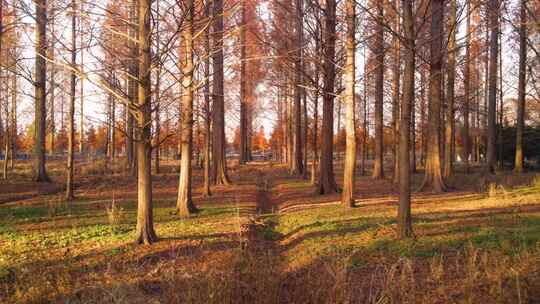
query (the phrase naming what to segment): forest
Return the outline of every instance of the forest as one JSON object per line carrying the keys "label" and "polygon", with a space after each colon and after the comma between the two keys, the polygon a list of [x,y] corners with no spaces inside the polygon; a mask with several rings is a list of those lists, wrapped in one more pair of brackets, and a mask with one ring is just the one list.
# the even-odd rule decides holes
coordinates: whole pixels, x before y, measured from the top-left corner
{"label": "forest", "polygon": [[0,0],[0,303],[520,303],[540,303],[540,81],[540,0]]}

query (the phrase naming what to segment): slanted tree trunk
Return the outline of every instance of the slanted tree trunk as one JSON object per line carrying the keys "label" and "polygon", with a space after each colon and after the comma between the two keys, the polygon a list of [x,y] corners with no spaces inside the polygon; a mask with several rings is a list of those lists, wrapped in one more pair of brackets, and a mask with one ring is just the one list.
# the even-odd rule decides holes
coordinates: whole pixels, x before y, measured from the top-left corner
{"label": "slanted tree trunk", "polygon": [[[204,135],[204,152],[203,175],[203,186],[202,193],[203,197],[207,197],[211,195],[210,186],[210,160],[211,138],[210,129],[211,125],[210,102],[210,40],[209,27],[206,28],[204,34],[204,48],[205,52],[204,69],[204,75],[205,79],[204,86],[204,124],[205,128]],[[211,0],[207,0],[205,3],[205,8],[204,13],[208,23],[210,21],[210,10]]]}
{"label": "slanted tree trunk", "polygon": [[454,156],[453,149],[455,137],[454,106],[454,91],[455,73],[456,53],[457,49],[456,42],[456,36],[457,26],[456,17],[457,5],[456,0],[452,0],[450,3],[450,10],[449,31],[450,29],[448,48],[447,71],[447,91],[446,98],[447,102],[446,109],[445,138],[444,162],[444,169],[443,176],[448,179],[453,173],[453,166]]}
{"label": "slanted tree trunk", "polygon": [[36,40],[35,79],[34,85],[35,91],[35,120],[34,124],[35,128],[34,143],[34,180],[40,182],[46,182],[50,181],[46,171],[45,145],[46,131],[46,63],[45,59],[47,54],[47,43],[46,32],[47,14],[46,10],[47,6],[47,0],[36,0],[36,32],[35,30]]}
{"label": "slanted tree trunk", "polygon": [[[75,137],[74,118],[75,107],[76,89],[76,75],[74,71],[72,71],[70,85],[70,94],[68,114],[68,150],[66,174],[67,175],[66,182],[66,200],[70,201],[74,199],[73,179],[74,171],[73,164],[74,166],[74,141]],[[73,69],[76,69],[76,25],[77,27],[76,20],[77,5],[76,0],[71,0],[72,12],[71,20],[72,22],[71,35],[71,64]]]}
{"label": "slanted tree trunk", "polygon": [[488,81],[488,121],[487,144],[487,154],[486,173],[495,173],[496,157],[496,111],[497,89],[497,76],[498,54],[498,47],[499,15],[498,17],[499,9],[499,0],[489,0],[489,10],[488,8],[490,31],[490,41],[489,47],[490,49]]}
{"label": "slanted tree trunk", "polygon": [[345,86],[344,99],[346,107],[346,119],[345,123],[346,133],[346,151],[343,178],[343,190],[341,200],[343,206],[354,207],[355,203],[354,196],[354,192],[356,161],[356,150],[355,109],[355,52],[356,48],[355,43],[355,24],[356,20],[355,11],[355,0],[346,0],[345,4],[346,16],[346,24],[347,24],[345,45],[346,51],[346,61],[344,70],[345,82]]}
{"label": "slanted tree trunk", "polygon": [[177,206],[178,214],[183,217],[188,216],[196,211],[192,198],[192,168],[191,163],[192,159],[193,127],[193,93],[195,85],[193,81],[194,66],[193,61],[193,30],[194,0],[187,0],[186,7],[185,20],[183,24],[182,36],[183,48],[182,73],[183,77],[182,82],[183,89],[182,102],[182,115],[181,142],[181,157],[179,183]]}
{"label": "slanted tree trunk", "polygon": [[376,54],[375,83],[375,109],[374,114],[375,118],[375,143],[374,164],[372,177],[376,179],[381,179],[384,177],[383,162],[383,104],[384,66],[384,31],[383,27],[384,22],[383,3],[382,1],[378,1],[376,5],[377,13],[376,27],[374,47]]}
{"label": "slanted tree trunk", "polygon": [[465,64],[464,71],[464,94],[463,115],[464,125],[462,145],[463,149],[463,162],[464,168],[466,173],[469,173],[470,169],[469,161],[470,155],[470,134],[469,127],[470,97],[470,67],[471,63],[470,60],[471,28],[471,6],[470,2],[467,2],[466,36]]}
{"label": "slanted tree trunk", "polygon": [[429,92],[430,96],[428,120],[427,157],[426,161],[425,176],[423,183],[420,189],[430,189],[436,192],[442,192],[448,190],[442,175],[440,148],[441,105],[442,101],[442,46],[443,32],[442,28],[443,16],[443,0],[432,0],[430,5],[431,15],[430,64]]}
{"label": "slanted tree trunk", "polygon": [[137,139],[136,143],[137,151],[138,206],[137,215],[136,243],[141,244],[150,244],[158,240],[154,231],[153,222],[152,191],[151,166],[151,112],[150,53],[151,43],[150,38],[151,0],[138,0],[139,6],[138,26],[139,30],[139,60],[137,114]]}
{"label": "slanted tree trunk", "polygon": [[516,140],[515,163],[514,171],[521,174],[524,170],[523,143],[524,122],[525,112],[525,99],[526,77],[527,46],[527,0],[521,0],[519,35],[519,68],[517,112],[516,131]]}
{"label": "slanted tree trunk", "polygon": [[403,0],[403,25],[405,38],[404,49],[404,58],[405,62],[403,88],[403,98],[401,102],[400,136],[399,151],[399,186],[400,194],[399,192],[398,225],[398,238],[407,238],[412,236],[411,211],[410,170],[409,153],[411,105],[414,99],[415,52],[414,23],[412,8],[413,0]]}
{"label": "slanted tree trunk", "polygon": [[337,187],[334,174],[333,165],[333,125],[334,103],[335,62],[336,22],[336,0],[325,0],[326,6],[325,24],[324,31],[324,64],[323,62],[324,74],[323,105],[322,138],[321,147],[322,145],[321,157],[319,169],[319,180],[317,190],[318,194],[324,194],[337,192]]}
{"label": "slanted tree trunk", "polygon": [[213,52],[213,109],[212,113],[213,117],[212,122],[213,126],[212,131],[213,135],[212,180],[214,184],[219,185],[221,184],[226,185],[230,184],[227,174],[227,167],[225,155],[225,150],[226,146],[225,139],[224,110],[224,80],[223,57],[223,0],[213,0],[213,8],[214,22],[213,26],[214,37],[213,41],[214,45]]}

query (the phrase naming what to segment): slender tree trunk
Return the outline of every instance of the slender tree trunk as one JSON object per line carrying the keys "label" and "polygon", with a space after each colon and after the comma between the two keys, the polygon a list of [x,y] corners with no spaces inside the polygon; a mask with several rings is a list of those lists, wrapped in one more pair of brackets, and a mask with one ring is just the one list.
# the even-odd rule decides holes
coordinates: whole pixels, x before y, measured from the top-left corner
{"label": "slender tree trunk", "polygon": [[[79,99],[80,106],[79,129],[79,153],[82,157],[84,150],[84,129],[85,131],[84,124],[84,77],[81,77],[79,81],[80,83],[80,94]],[[80,53],[80,58],[81,56],[80,65],[80,71],[84,74],[84,52],[83,41],[84,37],[83,28],[82,18],[80,18],[79,21]],[[79,6],[79,10],[83,11],[83,2],[80,2]]]}
{"label": "slender tree trunk", "polygon": [[355,118],[355,54],[356,47],[355,44],[355,24],[356,20],[355,11],[355,0],[346,0],[345,4],[346,16],[346,24],[347,24],[345,45],[346,51],[346,62],[344,71],[345,81],[345,90],[344,99],[346,107],[346,120],[345,124],[346,130],[346,151],[343,178],[343,190],[341,200],[342,204],[349,207],[354,207],[355,203],[354,197],[356,160],[356,141]]}
{"label": "slender tree trunk", "polygon": [[[210,101],[210,41],[209,26],[204,33],[204,46],[205,50],[204,71],[205,82],[204,85],[204,123],[205,127],[204,142],[204,153],[203,176],[203,186],[202,193],[203,197],[207,197],[211,195],[210,186],[210,156],[211,136],[210,132],[211,124]],[[204,12],[208,22],[210,22],[210,12],[211,0],[207,0],[205,3],[205,8]]]}
{"label": "slender tree trunk", "polygon": [[446,98],[447,102],[446,111],[445,138],[444,163],[444,172],[443,174],[445,178],[449,178],[453,173],[453,160],[454,162],[453,148],[455,136],[454,107],[454,91],[455,73],[456,53],[457,49],[456,42],[457,21],[456,17],[457,9],[457,5],[456,0],[452,0],[450,3],[450,13],[449,28],[450,32],[449,37],[447,71],[447,91]]}
{"label": "slender tree trunk", "polygon": [[428,125],[427,155],[424,181],[420,189],[431,189],[436,192],[442,192],[447,190],[442,174],[440,146],[440,129],[441,107],[442,100],[441,96],[442,90],[442,40],[443,32],[442,28],[443,16],[443,0],[433,0],[430,5],[431,13],[430,62],[430,68],[429,91],[430,95]]}
{"label": "slender tree trunk", "polygon": [[212,180],[217,185],[221,184],[226,185],[230,183],[227,174],[227,167],[225,155],[225,139],[224,110],[224,80],[223,57],[223,0],[213,0],[213,6],[214,23],[213,27],[214,31],[213,66],[213,109],[212,113],[213,117],[212,121],[213,127],[213,145]]}
{"label": "slender tree trunk", "polygon": [[[138,70],[137,63],[137,58],[139,58],[139,52],[136,45],[132,40],[128,43],[130,50],[130,60],[128,66],[128,97],[131,104],[138,104],[137,93],[138,88],[137,81]],[[134,117],[130,109],[126,109],[126,146],[127,168],[131,175],[135,175],[137,171],[136,168],[136,155],[134,149],[135,144],[133,138],[135,134],[134,121]],[[134,23],[137,19],[138,14],[136,8],[137,3],[142,0],[132,0],[131,2],[132,6],[129,13],[129,17]],[[129,33],[131,39],[138,39],[139,36],[138,29],[130,26]]]}
{"label": "slender tree trunk", "polygon": [[[76,93],[76,76],[75,72],[71,72],[70,92],[70,96],[68,118],[68,147],[67,166],[66,173],[67,177],[66,186],[66,200],[70,201],[74,199],[74,187],[73,183],[74,167],[73,169],[74,161],[74,139],[75,135],[74,120],[75,103]],[[71,62],[72,68],[76,69],[76,25],[77,27],[76,20],[77,5],[76,0],[71,0],[72,14],[71,18],[72,23],[71,34]]]}
{"label": "slender tree trunk", "polygon": [[295,6],[296,10],[295,23],[295,31],[296,35],[295,40],[294,69],[293,107],[293,117],[292,121],[293,127],[292,136],[293,144],[293,155],[291,171],[292,174],[300,176],[304,174],[302,147],[301,103],[302,95],[301,79],[302,69],[302,59],[303,27],[303,0],[296,0]]}
{"label": "slender tree trunk", "polygon": [[363,97],[363,125],[362,130],[363,130],[361,147],[362,145],[361,162],[361,170],[360,174],[363,176],[366,175],[366,162],[368,147],[368,120],[367,122],[368,114],[368,79],[366,54],[365,50],[367,49],[365,47],[363,52],[364,58],[364,76],[363,74],[364,79]]}
{"label": "slender tree trunk", "polygon": [[[160,174],[160,159],[161,155],[160,151],[161,131],[161,119],[160,115],[161,95],[161,72],[162,67],[160,65],[156,70],[156,82],[154,95],[155,103],[155,127],[154,134],[155,138],[154,153],[154,170],[155,174]],[[160,31],[160,1],[158,0],[156,2],[157,13],[157,18],[155,22],[156,26],[156,32],[159,33]],[[156,51],[156,56],[161,56],[161,47],[159,35],[156,35],[157,44]]]}
{"label": "slender tree trunk", "polygon": [[[399,121],[400,91],[400,70],[401,66],[400,57],[400,44],[399,37],[394,35],[392,44],[394,61],[392,74],[393,78],[392,83],[392,109],[393,137],[394,144],[393,148],[394,166],[393,182],[397,184],[399,181],[399,129],[400,125]],[[394,26],[397,33],[400,33],[400,17],[399,10],[400,0],[394,0],[394,4],[396,8]]]}
{"label": "slender tree trunk", "polygon": [[10,149],[11,147],[10,156],[10,167],[12,171],[14,168],[14,160],[16,156],[17,150],[17,139],[18,135],[17,124],[17,113],[18,81],[18,76],[14,73],[11,78],[12,84],[11,99],[11,131],[10,136],[11,140]]}
{"label": "slender tree trunk", "polygon": [[240,49],[241,53],[240,72],[240,142],[239,164],[245,164],[248,160],[248,144],[247,115],[248,110],[247,107],[247,86],[246,63],[247,56],[246,51],[246,33],[247,29],[246,10],[246,0],[241,0],[241,14],[240,37]]}
{"label": "slender tree trunk", "polygon": [[317,190],[318,194],[324,194],[337,192],[337,186],[335,180],[333,166],[333,126],[334,104],[334,97],[335,67],[334,63],[335,59],[336,32],[335,34],[336,24],[336,0],[325,0],[326,5],[325,9],[326,11],[324,33],[324,76],[322,138],[321,146],[322,146],[320,166],[319,169],[319,180]]}
{"label": "slender tree trunk", "polygon": [[503,135],[504,109],[504,102],[503,79],[503,74],[502,67],[503,69],[502,52],[503,52],[502,45],[502,32],[499,32],[499,79],[498,77],[499,83],[499,91],[498,89],[499,97],[499,121],[497,131],[498,160],[498,165],[499,169],[504,170],[503,147]]}
{"label": "slender tree trunk", "polygon": [[470,64],[470,54],[471,34],[472,36],[471,27],[471,3],[467,1],[466,38],[465,62],[464,75],[464,96],[463,115],[464,127],[462,144],[463,150],[463,161],[465,172],[469,174],[470,168],[469,162],[470,154],[470,132],[469,123],[470,101]]}
{"label": "slender tree trunk", "polygon": [[489,0],[489,8],[490,40],[489,48],[490,48],[489,66],[488,101],[488,119],[487,154],[486,172],[493,173],[495,172],[496,155],[496,110],[497,88],[497,73],[498,51],[498,41],[499,21],[498,23],[499,4],[499,0]]}
{"label": "slender tree trunk", "polygon": [[527,15],[527,0],[521,0],[519,35],[519,68],[517,112],[516,133],[515,165],[514,170],[517,173],[523,173],[524,169],[523,144],[524,123],[525,111],[525,100],[526,78],[527,45],[527,24],[528,20]]}
{"label": "slender tree trunk", "polygon": [[411,105],[414,99],[415,52],[414,23],[412,8],[413,0],[403,0],[403,24],[405,39],[404,57],[405,63],[403,90],[403,99],[401,103],[400,135],[399,154],[399,186],[400,192],[399,197],[398,220],[398,238],[407,238],[412,236],[410,176],[411,172],[410,169],[409,150]]}
{"label": "slender tree trunk", "polygon": [[46,182],[50,181],[46,171],[45,143],[46,133],[46,63],[45,58],[47,54],[47,43],[46,32],[47,14],[46,10],[47,6],[47,0],[36,0],[36,20],[37,24],[35,33],[36,37],[36,51],[37,55],[35,61],[35,80],[34,84],[35,92],[35,124],[34,159],[34,180],[40,182]]}
{"label": "slender tree trunk", "polygon": [[138,205],[137,218],[136,243],[141,244],[150,244],[156,241],[157,237],[154,231],[153,224],[152,190],[151,167],[151,112],[150,53],[151,43],[150,38],[151,0],[138,0],[139,6],[139,15],[138,22],[139,34],[139,58],[138,97],[137,134],[138,136],[136,144],[137,148],[138,190]]}
{"label": "slender tree trunk", "polygon": [[375,84],[375,109],[374,113],[375,119],[375,157],[372,177],[376,179],[381,179],[384,177],[383,160],[383,96],[384,74],[384,32],[383,25],[384,21],[383,6],[383,2],[380,1],[376,3],[377,15],[374,49],[376,53]]}

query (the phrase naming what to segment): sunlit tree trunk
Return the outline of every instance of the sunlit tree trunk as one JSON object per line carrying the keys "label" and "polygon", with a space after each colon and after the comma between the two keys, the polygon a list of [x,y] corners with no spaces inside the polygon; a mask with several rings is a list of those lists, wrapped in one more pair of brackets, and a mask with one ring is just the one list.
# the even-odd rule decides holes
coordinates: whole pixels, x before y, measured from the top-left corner
{"label": "sunlit tree trunk", "polygon": [[336,35],[335,31],[336,27],[336,0],[325,0],[326,6],[324,33],[324,64],[323,62],[324,74],[323,105],[322,132],[322,140],[321,144],[322,148],[319,170],[319,180],[317,188],[317,193],[322,194],[333,193],[337,191],[333,167],[333,126],[334,104],[334,100],[335,64],[334,66],[335,56]]}
{"label": "sunlit tree trunk", "polygon": [[[137,60],[139,51],[136,45],[132,40],[134,39],[138,39],[139,34],[137,29],[132,26],[130,26],[129,32],[130,40],[128,44],[130,51],[130,57],[128,63],[128,84],[127,93],[130,103],[137,104],[138,100],[137,92],[138,88],[137,83],[137,77],[138,73]],[[133,138],[135,132],[133,115],[129,109],[126,109],[126,128],[125,132],[126,134],[125,139],[127,163],[127,168],[134,176],[136,172],[136,157],[134,149],[135,144]],[[130,19],[135,23],[137,19],[137,5],[140,0],[132,0],[129,15]]]}
{"label": "sunlit tree trunk", "polygon": [[374,164],[372,177],[376,179],[380,179],[384,177],[383,162],[383,104],[384,70],[384,27],[383,2],[379,0],[376,5],[376,27],[374,47],[376,54],[375,83],[375,109],[374,113],[375,125],[375,143]]}
{"label": "sunlit tree trunk", "polygon": [[498,48],[499,15],[498,17],[499,9],[499,0],[489,0],[489,10],[488,8],[490,31],[490,38],[489,47],[490,49],[488,81],[488,112],[487,153],[486,171],[489,173],[494,173],[496,160],[496,111],[497,89],[497,82]]}
{"label": "sunlit tree trunk", "polygon": [[346,23],[347,25],[345,43],[346,53],[346,61],[344,69],[345,83],[345,87],[344,100],[346,108],[346,118],[345,122],[346,134],[346,151],[343,178],[343,188],[341,200],[342,204],[349,207],[354,207],[354,189],[356,162],[356,150],[355,109],[355,52],[356,48],[355,43],[355,0],[346,0],[345,5]]}
{"label": "sunlit tree trunk", "polygon": [[466,36],[466,40],[464,76],[464,94],[463,115],[463,119],[464,125],[462,145],[463,149],[463,162],[465,171],[467,174],[470,170],[469,162],[470,154],[470,132],[469,128],[470,122],[469,114],[470,110],[470,67],[471,65],[470,60],[471,28],[471,6],[470,2],[467,2]]}
{"label": "sunlit tree trunk", "polygon": [[515,163],[514,171],[521,174],[524,170],[523,143],[524,122],[525,112],[525,99],[526,77],[527,46],[527,0],[521,0],[519,33],[519,68],[517,112],[516,131],[516,140]]}
{"label": "sunlit tree trunk", "polygon": [[[68,145],[67,168],[66,173],[67,177],[66,184],[66,200],[73,200],[74,198],[73,180],[74,170],[73,166],[74,164],[74,139],[75,135],[74,120],[76,89],[76,75],[74,71],[72,71],[70,85],[70,94],[68,114]],[[73,69],[75,69],[77,64],[76,59],[76,19],[77,5],[76,0],[71,0],[72,12],[71,20],[72,24],[71,33],[71,64]]]}
{"label": "sunlit tree trunk", "polygon": [[151,0],[138,0],[139,6],[138,26],[139,30],[139,60],[137,114],[137,139],[136,143],[137,151],[138,206],[137,215],[136,244],[151,244],[157,240],[153,225],[152,189],[151,168],[151,89],[150,76],[151,72],[150,65],[150,53],[151,43],[150,38]]}
{"label": "sunlit tree trunk", "polygon": [[227,167],[225,155],[226,141],[225,136],[224,113],[224,87],[223,48],[223,0],[213,0],[213,10],[214,20],[213,29],[214,37],[213,41],[214,45],[213,52],[213,87],[212,133],[213,137],[212,178],[213,183],[227,185],[229,184],[229,179],[227,175]]}
{"label": "sunlit tree trunk", "polygon": [[192,165],[191,167],[193,148],[193,93],[195,85],[193,81],[194,66],[193,61],[193,31],[194,1],[188,0],[186,3],[186,9],[185,18],[182,29],[183,58],[182,63],[182,73],[183,77],[182,82],[183,89],[182,102],[182,108],[181,147],[181,155],[179,185],[177,203],[177,209],[180,216],[188,216],[196,211],[192,198]]}
{"label": "sunlit tree trunk", "polygon": [[246,0],[242,0],[241,3],[240,44],[240,53],[241,51],[240,60],[240,109],[240,140],[239,163],[244,165],[248,160],[248,144],[247,113],[248,112],[247,105],[247,88],[246,61],[247,57],[246,46],[246,33],[247,29],[246,10]]}
{"label": "sunlit tree trunk", "polygon": [[[160,174],[160,162],[161,152],[160,148],[161,134],[161,117],[160,113],[161,97],[161,78],[162,68],[160,65],[156,70],[156,80],[154,96],[155,104],[155,126],[154,135],[155,139],[154,152],[154,170],[155,174]],[[160,33],[160,24],[161,20],[160,11],[160,1],[158,0],[156,2],[156,13],[157,15],[155,23],[156,25],[156,33]],[[161,56],[161,47],[159,35],[156,35],[156,56]],[[113,131],[114,129],[114,122],[113,124]],[[114,142],[114,135],[113,140]]]}
{"label": "sunlit tree trunk", "polygon": [[442,174],[440,148],[440,138],[442,91],[442,46],[443,32],[442,28],[443,16],[443,0],[433,0],[430,5],[431,15],[430,59],[429,93],[430,97],[428,119],[427,156],[425,170],[425,177],[421,189],[431,189],[436,192],[442,192],[447,190]]}
{"label": "sunlit tree trunk", "polygon": [[[202,195],[206,197],[211,196],[210,185],[210,161],[211,137],[210,130],[211,126],[210,103],[210,39],[209,26],[204,32],[204,49],[205,53],[204,66],[204,75],[205,79],[204,84],[204,124],[205,128],[204,135],[204,152],[203,175],[203,184]],[[204,13],[208,23],[210,21],[210,7],[212,3],[211,0],[206,0],[205,7]]]}
{"label": "sunlit tree trunk", "polygon": [[403,88],[403,98],[401,102],[400,136],[399,151],[399,190],[398,227],[398,238],[407,238],[412,236],[410,176],[411,172],[410,167],[409,153],[411,105],[414,99],[415,53],[414,22],[412,8],[413,4],[413,0],[403,0],[403,24],[405,40],[404,45],[404,58],[405,62]]}
{"label": "sunlit tree trunk", "polygon": [[47,50],[46,32],[47,14],[46,10],[47,6],[47,0],[36,0],[36,26],[35,35],[36,41],[35,78],[34,84],[35,92],[35,120],[34,125],[35,129],[34,142],[34,179],[39,182],[48,182],[49,178],[46,171],[45,162],[46,162],[45,155],[46,121],[46,60]]}
{"label": "sunlit tree trunk", "polygon": [[446,98],[447,102],[446,109],[445,135],[444,166],[444,177],[447,178],[453,174],[453,163],[454,159],[453,148],[455,137],[454,132],[455,126],[454,117],[455,119],[454,106],[454,91],[455,73],[456,53],[457,49],[456,42],[457,21],[456,17],[457,9],[457,5],[456,0],[452,0],[450,3],[449,30],[448,57],[447,62],[447,89]]}

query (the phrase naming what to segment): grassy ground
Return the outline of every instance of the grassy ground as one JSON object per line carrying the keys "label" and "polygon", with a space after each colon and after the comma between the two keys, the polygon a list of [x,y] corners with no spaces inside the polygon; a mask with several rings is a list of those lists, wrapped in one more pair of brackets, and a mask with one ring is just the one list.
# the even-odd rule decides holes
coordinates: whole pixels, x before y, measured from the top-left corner
{"label": "grassy ground", "polygon": [[[174,213],[177,179],[174,163],[164,163],[164,173],[154,176],[156,231],[161,240],[153,246],[132,246],[136,210],[134,180],[122,174],[120,168],[90,162],[79,166],[79,174],[87,175],[77,183],[77,201],[68,203],[61,200],[62,179],[61,164],[50,165],[54,183],[42,186],[28,182],[28,164],[20,164],[12,178],[0,184],[0,303],[7,303],[240,303],[540,303],[540,182],[533,173],[518,177],[504,172],[485,180],[478,172],[466,176],[459,173],[451,183],[455,190],[447,194],[415,193],[413,208],[415,239],[401,241],[395,240],[396,190],[389,180],[374,181],[367,177],[357,179],[358,207],[346,210],[337,204],[338,195],[316,196],[309,182],[289,176],[283,166],[256,164],[231,169],[234,186],[213,189],[214,197],[205,199],[195,190],[195,201],[203,211],[190,218],[178,218]],[[200,186],[200,171],[195,170],[195,184]],[[414,178],[414,185],[420,184],[421,174]],[[337,175],[339,184],[340,168],[338,164]]]}

